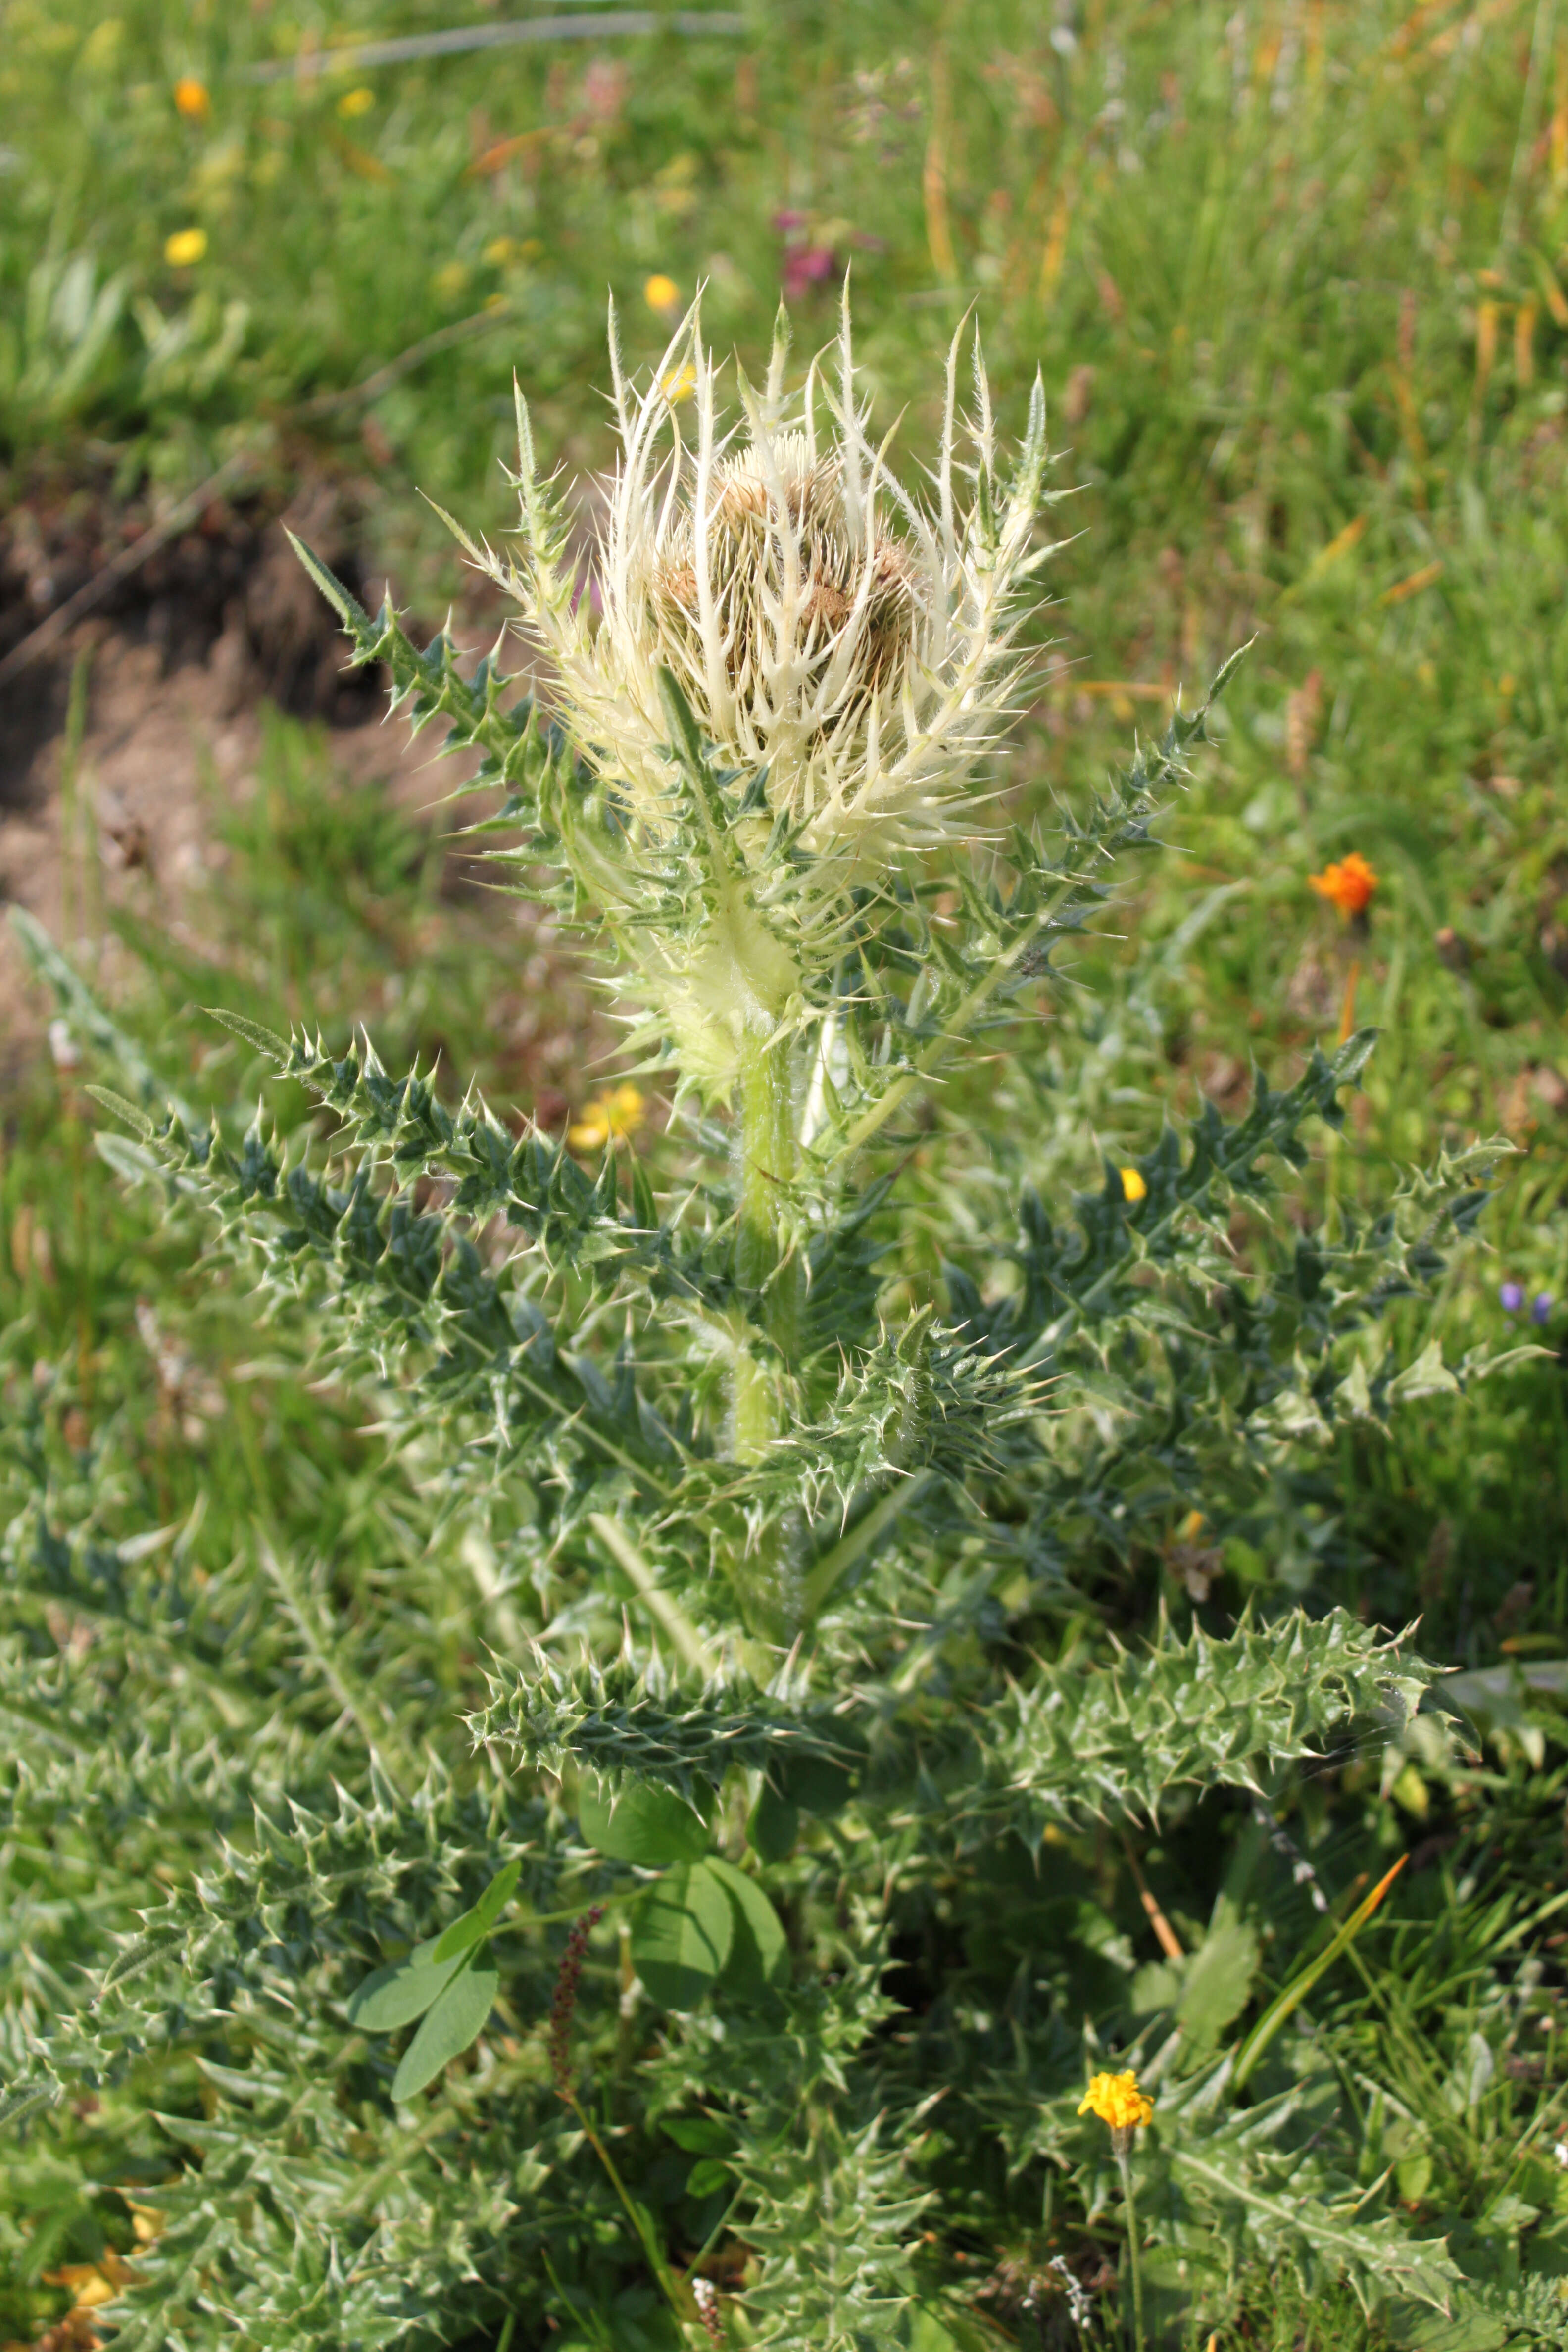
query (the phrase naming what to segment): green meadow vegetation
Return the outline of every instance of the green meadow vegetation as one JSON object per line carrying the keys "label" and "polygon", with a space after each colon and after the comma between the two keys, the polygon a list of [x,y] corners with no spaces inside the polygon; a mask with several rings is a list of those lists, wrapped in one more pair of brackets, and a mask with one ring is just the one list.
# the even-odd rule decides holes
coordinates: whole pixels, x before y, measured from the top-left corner
{"label": "green meadow vegetation", "polygon": [[[563,4],[549,37],[441,54],[427,36],[508,20],[501,4],[0,0],[0,470],[8,520],[165,509],[195,489],[266,519],[310,480],[340,485],[403,622],[337,598],[351,656],[484,756],[489,831],[462,846],[349,771],[333,731],[266,709],[251,792],[205,813],[220,848],[174,931],[102,888],[75,762],[95,656],[69,638],[0,694],[59,688],[58,792],[80,838],[65,940],[16,925],[52,1034],[0,1108],[0,2347],[671,2352],[679,2345],[1463,2352],[1568,2341],[1568,14],[1547,0],[763,1],[610,33]],[[672,797],[610,919],[602,896],[633,832],[596,744],[474,679],[499,626],[437,509],[518,560],[518,383],[543,479],[601,477],[616,458],[605,319],[684,433],[700,403],[675,331],[700,286],[706,341],[763,385],[783,291],[792,391],[837,335],[847,273],[870,445],[934,499],[949,345],[973,314],[997,418],[960,503],[1048,496],[1013,730],[980,772],[981,814],[811,898],[813,856],[678,691],[663,702]],[[720,1082],[679,1026],[616,1030],[650,935],[699,961],[726,881],[713,812],[765,877],[795,977],[760,1062]],[[1087,2084],[1130,2072],[1153,2116],[1117,2131]],[[595,493],[561,527],[586,593]],[[1029,473],[1036,377],[1052,464]]]}

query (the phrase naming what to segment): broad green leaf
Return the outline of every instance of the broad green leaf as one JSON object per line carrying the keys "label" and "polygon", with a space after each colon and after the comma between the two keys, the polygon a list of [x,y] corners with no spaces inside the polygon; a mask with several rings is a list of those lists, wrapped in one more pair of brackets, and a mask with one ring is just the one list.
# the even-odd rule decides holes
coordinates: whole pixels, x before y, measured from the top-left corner
{"label": "broad green leaf", "polygon": [[1511,2342],[1521,2347],[1531,2339],[1513,2336],[1505,2319],[1494,2312],[1469,2307],[1449,2315],[1428,2312],[1401,2326],[1397,2340],[1406,2352],[1501,2352],[1501,2347]]}
{"label": "broad green leaf", "polygon": [[1167,2009],[1173,2009],[1181,1994],[1183,1977],[1182,1965],[1167,1961],[1147,1963],[1136,1970],[1130,1990],[1130,2002],[1134,2014],[1142,2017]]}
{"label": "broad green leaf", "polygon": [[[772,1766],[770,1774],[783,1801],[807,1813],[826,1816],[841,1810],[852,1796],[858,1776],[857,1759],[850,1754],[841,1762],[822,1756],[789,1756]],[[847,1749],[860,1745],[846,1726],[837,1730],[836,1737]]]}
{"label": "broad green leaf", "polygon": [[639,1904],[633,1918],[631,1947],[633,1964],[652,1998],[663,2007],[689,2010],[701,1999],[725,1965],[732,1941],[734,1909],[722,1884],[705,1863],[683,1863],[668,1872]]}
{"label": "broad green leaf", "polygon": [[510,1899],[521,1874],[521,1861],[513,1861],[494,1877],[477,1904],[447,1927],[435,1946],[434,1958],[437,1964],[456,1958],[489,1932]]}
{"label": "broad green leaf", "polygon": [[790,1980],[790,1957],[783,1926],[770,1899],[755,1881],[721,1858],[713,1855],[702,1865],[718,1878],[734,1908],[734,1929],[730,1957],[724,1971],[726,1982],[743,1991],[761,1993],[765,1988],[780,1988]]}
{"label": "broad green leaf", "polygon": [[730,2149],[733,2144],[733,2132],[718,2119],[708,2117],[679,2117],[664,2119],[662,2130],[679,2147],[688,2153],[711,2155]]}
{"label": "broad green leaf", "polygon": [[449,2061],[471,2045],[484,2027],[499,1988],[499,1973],[471,1962],[462,1967],[426,2017],[399,2065],[392,2085],[392,2098],[398,2103],[412,2098],[438,2074]]}
{"label": "broad green leaf", "polygon": [[1198,2042],[1213,2042],[1241,2012],[1250,1996],[1258,1961],[1258,1943],[1251,1928],[1238,1921],[1227,1920],[1215,1927],[1186,1961],[1175,2010],[1176,2019]]}
{"label": "broad green leaf", "polygon": [[708,1829],[693,1809],[672,1792],[647,1783],[634,1783],[625,1788],[612,1804],[585,1781],[579,1798],[579,1825],[585,1843],[609,1857],[655,1868],[700,1859],[708,1845]]}
{"label": "broad green leaf", "polygon": [[795,1844],[799,1830],[799,1807],[781,1795],[765,1777],[747,1822],[747,1837],[752,1849],[765,1864],[784,1861]]}
{"label": "broad green leaf", "polygon": [[403,1960],[373,1972],[356,1990],[347,2003],[350,2022],[359,2030],[374,2032],[391,2032],[409,2023],[427,2011],[449,1983],[458,1961],[437,1963],[437,1939],[429,1939],[415,1948]]}
{"label": "broad green leaf", "polygon": [[705,2197],[716,2189],[729,2185],[731,2179],[730,2168],[724,2161],[712,2158],[703,2158],[693,2168],[686,2183],[686,2194],[695,2198]]}
{"label": "broad green leaf", "polygon": [[439,1964],[458,1958],[464,1952],[481,1940],[487,1932],[487,1923],[482,1920],[477,1905],[450,1924],[435,1945],[434,1957]]}

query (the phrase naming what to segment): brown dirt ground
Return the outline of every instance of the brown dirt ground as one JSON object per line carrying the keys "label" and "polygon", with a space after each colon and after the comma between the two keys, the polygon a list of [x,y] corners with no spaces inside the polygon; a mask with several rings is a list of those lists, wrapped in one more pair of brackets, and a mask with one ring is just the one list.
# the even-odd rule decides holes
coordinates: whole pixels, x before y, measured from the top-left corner
{"label": "brown dirt ground", "polygon": [[[282,537],[286,520],[374,605],[383,583],[364,578],[354,560],[353,499],[321,481],[301,491],[281,516],[220,506],[160,553],[58,647],[0,687],[0,904],[19,903],[58,939],[64,919],[60,773],[69,678],[78,653],[91,648],[81,772],[94,803],[101,873],[96,877],[105,909],[131,905],[185,938],[207,866],[224,854],[206,837],[214,804],[252,790],[265,699],[330,727],[334,761],[356,783],[376,781],[410,811],[430,807],[460,779],[453,761],[431,772],[432,739],[412,743],[402,723],[383,724],[385,680],[344,671],[342,638]],[[129,531],[124,515],[79,494],[66,500],[19,505],[0,527],[0,657],[97,569]],[[0,1089],[40,1055],[52,1008],[30,978],[8,926],[0,921]],[[110,932],[97,973],[111,1003],[127,958]],[[496,614],[467,614],[459,632],[477,645],[494,639]]]}

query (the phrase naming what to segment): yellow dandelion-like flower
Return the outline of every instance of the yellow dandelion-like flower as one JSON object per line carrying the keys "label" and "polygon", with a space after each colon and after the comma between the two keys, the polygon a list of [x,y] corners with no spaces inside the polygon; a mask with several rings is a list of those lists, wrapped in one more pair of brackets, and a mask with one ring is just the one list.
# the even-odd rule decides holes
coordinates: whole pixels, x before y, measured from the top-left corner
{"label": "yellow dandelion-like flower", "polygon": [[1152,2120],[1153,2101],[1140,2090],[1135,2072],[1128,2071],[1117,2074],[1095,2074],[1078,2109],[1079,2116],[1092,2112],[1115,2133],[1129,2132]]}
{"label": "yellow dandelion-like flower", "polygon": [[376,102],[374,91],[363,86],[349,89],[337,101],[336,111],[342,119],[352,120],[373,110]]}
{"label": "yellow dandelion-like flower", "polygon": [[643,289],[645,301],[657,313],[663,315],[675,311],[680,301],[679,289],[675,281],[665,273],[655,273],[647,279]]}
{"label": "yellow dandelion-like flower", "polygon": [[204,82],[193,76],[184,76],[174,83],[173,94],[176,110],[185,119],[193,121],[205,121],[211,113],[211,100],[209,92]]}
{"label": "yellow dandelion-like flower", "polygon": [[171,267],[181,268],[193,267],[201,261],[206,254],[208,245],[207,233],[201,226],[190,226],[174,233],[165,240],[164,259]]}
{"label": "yellow dandelion-like flower", "polygon": [[612,1140],[630,1136],[642,1125],[646,1112],[646,1099],[637,1087],[626,1082],[609,1093],[595,1098],[580,1119],[568,1128],[568,1143],[574,1151],[587,1152],[602,1149]]}
{"label": "yellow dandelion-like flower", "polygon": [[689,362],[679,367],[669,371],[660,377],[659,387],[666,399],[672,404],[689,399],[696,391],[698,380],[695,367]]}
{"label": "yellow dandelion-like flower", "polygon": [[1126,1202],[1136,1204],[1147,1197],[1148,1187],[1145,1179],[1135,1167],[1126,1166],[1118,1170]]}
{"label": "yellow dandelion-like flower", "polygon": [[167,2217],[162,2210],[141,2204],[125,2199],[132,2215],[133,2233],[138,2245],[153,2244],[167,2226]]}
{"label": "yellow dandelion-like flower", "polygon": [[72,2316],[92,2314],[116,2299],[127,2285],[136,2283],[137,2273],[113,2249],[108,2248],[98,2264],[71,2264],[44,2274],[44,2284],[68,2289],[73,2298]]}

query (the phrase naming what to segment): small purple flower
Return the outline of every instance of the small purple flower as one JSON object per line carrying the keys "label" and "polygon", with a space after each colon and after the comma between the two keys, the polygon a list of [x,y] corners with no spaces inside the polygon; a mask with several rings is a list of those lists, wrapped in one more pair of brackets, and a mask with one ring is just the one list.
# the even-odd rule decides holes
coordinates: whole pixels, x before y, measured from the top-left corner
{"label": "small purple flower", "polygon": [[1542,1292],[1537,1295],[1531,1305],[1531,1319],[1537,1326],[1543,1326],[1550,1318],[1553,1302],[1550,1294]]}
{"label": "small purple flower", "polygon": [[1516,1314],[1523,1308],[1525,1302],[1525,1294],[1521,1285],[1514,1281],[1506,1281],[1500,1286],[1499,1297],[1503,1309],[1510,1314]]}
{"label": "small purple flower", "polygon": [[792,247],[785,250],[783,275],[786,298],[796,301],[813,286],[821,282],[837,271],[837,256],[831,248],[821,247]]}
{"label": "small purple flower", "polygon": [[786,209],[776,213],[773,217],[773,226],[777,232],[787,236],[807,226],[808,215],[801,212]]}

